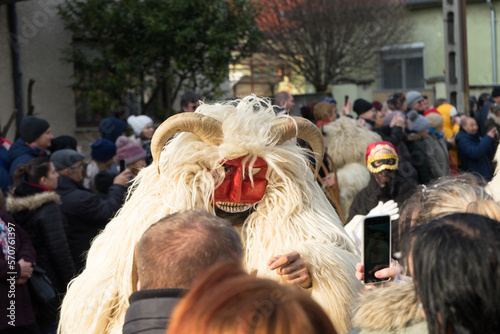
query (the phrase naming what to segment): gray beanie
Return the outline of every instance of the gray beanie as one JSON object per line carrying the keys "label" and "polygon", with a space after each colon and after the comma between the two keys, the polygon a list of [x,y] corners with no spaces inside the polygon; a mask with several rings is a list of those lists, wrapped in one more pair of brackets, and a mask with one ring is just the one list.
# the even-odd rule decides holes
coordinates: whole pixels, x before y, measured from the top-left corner
{"label": "gray beanie", "polygon": [[409,91],[406,95],[407,106],[411,109],[414,104],[425,99],[423,97],[419,92],[415,91]]}
{"label": "gray beanie", "polygon": [[22,118],[20,125],[20,133],[21,137],[25,142],[32,143],[42,135],[46,130],[50,128],[49,123],[45,120],[41,118],[33,116],[26,116]]}
{"label": "gray beanie", "polygon": [[423,131],[429,128],[430,127],[430,123],[428,119],[427,119],[423,116],[418,114],[414,109],[407,114],[408,120],[409,118],[411,122],[409,127],[410,131],[413,131],[418,133]]}
{"label": "gray beanie", "polygon": [[51,161],[54,165],[56,171],[62,170],[72,166],[78,162],[84,160],[85,156],[78,152],[74,150],[70,149],[62,149],[64,150],[59,150],[55,152],[51,155]]}

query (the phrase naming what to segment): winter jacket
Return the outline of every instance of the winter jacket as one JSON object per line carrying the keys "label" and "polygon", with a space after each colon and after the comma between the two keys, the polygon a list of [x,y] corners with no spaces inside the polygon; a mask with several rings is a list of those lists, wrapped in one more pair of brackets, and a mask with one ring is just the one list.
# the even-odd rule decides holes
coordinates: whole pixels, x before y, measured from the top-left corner
{"label": "winter jacket", "polygon": [[9,152],[4,146],[0,145],[0,191],[2,191],[5,195],[12,183],[12,178],[9,171],[10,165]]}
{"label": "winter jacket", "polygon": [[47,155],[47,152],[34,146],[26,144],[22,138],[20,138],[13,143],[9,150],[9,158],[11,163],[10,168],[10,172],[11,178],[15,170],[21,165],[27,163],[34,158],[41,156]]}
{"label": "winter jacket", "polygon": [[354,330],[348,334],[424,334],[428,333],[427,325],[418,308],[414,285],[411,283],[391,283],[390,287],[385,287],[367,290],[358,301],[354,311],[353,324]]}
{"label": "winter jacket", "polygon": [[[17,262],[22,259],[32,263],[36,263],[36,253],[28,235],[19,225],[15,223],[14,219],[4,212],[0,210],[0,217],[9,227],[13,227],[13,232],[15,236],[15,270],[11,269],[7,260],[0,250],[0,308],[0,330],[13,327],[7,323],[14,319],[14,323],[17,328],[35,323],[35,317],[27,284],[15,285],[14,295],[9,296],[10,288],[10,284],[8,280],[18,278],[20,271],[20,266]],[[7,317],[10,313],[9,309],[12,300],[14,301],[15,313],[12,318]],[[17,274],[9,274],[14,271]]]}
{"label": "winter jacket", "polygon": [[492,179],[493,173],[489,158],[489,155],[494,153],[494,140],[489,135],[482,138],[477,134],[473,135],[468,133],[461,128],[456,137],[456,140],[459,158],[461,162],[460,166],[463,171],[476,173],[483,177],[488,181]]}
{"label": "winter jacket", "polygon": [[54,286],[61,295],[65,293],[67,285],[76,273],[74,263],[70,251],[65,229],[65,218],[59,206],[60,200],[60,196],[56,193],[52,191],[45,191],[32,185],[27,183],[23,183],[16,187],[13,195],[9,195],[7,199],[7,207],[12,213],[15,220],[28,233],[37,253],[36,263],[46,271]]}
{"label": "winter jacket", "polygon": [[431,180],[433,180],[443,176],[447,176],[451,175],[450,171],[449,162],[449,152],[447,148],[447,144],[445,140],[443,134],[438,138],[440,134],[437,134],[432,131],[431,130],[427,136],[424,139],[427,154],[428,166],[428,172]]}
{"label": "winter jacket", "polygon": [[156,290],[144,290],[135,292],[129,297],[130,306],[126,312],[123,330],[123,334],[149,333],[150,334],[164,334],[166,330],[173,309],[180,300],[180,295],[187,291],[180,289],[158,289]]}
{"label": "winter jacket", "polygon": [[114,184],[110,187],[107,196],[104,198],[98,197],[79,183],[69,177],[64,175],[60,175],[58,181],[58,187],[56,191],[61,197],[61,210],[65,214],[68,224],[68,239],[70,248],[77,272],[79,272],[84,266],[86,253],[89,249],[91,240],[103,229],[116,212],[121,206],[123,201],[126,188],[120,185]]}
{"label": "winter jacket", "polygon": [[486,128],[485,123],[488,118],[490,111],[490,107],[492,103],[495,103],[493,99],[491,97],[482,107],[481,109],[477,111],[476,115],[474,117],[477,123],[478,127],[478,134],[483,137],[485,136],[487,132]]}
{"label": "winter jacket", "polygon": [[[450,115],[452,105],[448,104],[444,104],[436,108],[443,118],[443,129],[444,135],[446,140],[453,139],[457,134],[460,128],[458,124],[452,125]],[[452,155],[454,159],[458,162],[458,158],[457,149],[456,143],[453,143],[449,149],[450,154]]]}
{"label": "winter jacket", "polygon": [[427,150],[426,145],[423,138],[416,134],[412,134],[408,136],[407,146],[410,152],[410,157],[412,165],[414,166],[417,172],[418,176],[418,181],[420,184],[424,184],[428,183],[431,179],[428,169],[429,169],[429,165],[427,155]]}

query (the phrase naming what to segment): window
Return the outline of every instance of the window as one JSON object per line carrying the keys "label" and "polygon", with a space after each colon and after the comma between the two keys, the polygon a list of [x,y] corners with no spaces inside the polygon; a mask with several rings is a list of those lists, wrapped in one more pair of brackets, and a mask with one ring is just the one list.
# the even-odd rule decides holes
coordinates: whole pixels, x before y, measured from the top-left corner
{"label": "window", "polygon": [[423,50],[423,43],[415,43],[411,44],[407,44],[380,48],[380,57],[379,76],[381,89],[393,90],[424,89],[424,73]]}

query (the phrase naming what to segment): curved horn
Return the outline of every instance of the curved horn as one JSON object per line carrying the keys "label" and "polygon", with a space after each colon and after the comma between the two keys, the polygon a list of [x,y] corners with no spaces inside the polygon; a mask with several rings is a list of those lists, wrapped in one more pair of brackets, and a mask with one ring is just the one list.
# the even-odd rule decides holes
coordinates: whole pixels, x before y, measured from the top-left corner
{"label": "curved horn", "polygon": [[211,117],[197,113],[182,113],[170,117],[161,124],[156,130],[151,141],[151,151],[153,159],[158,169],[159,174],[159,162],[162,150],[165,144],[174,134],[182,132],[189,132],[199,136],[203,142],[209,145],[218,145],[222,143],[223,134],[221,122]]}
{"label": "curved horn", "polygon": [[285,119],[280,119],[273,121],[271,131],[275,137],[279,137],[277,144],[281,144],[295,137],[304,139],[311,146],[314,153],[316,153],[315,160],[316,160],[314,177],[317,178],[319,170],[321,166],[325,148],[322,134],[318,127],[305,118],[299,117],[292,117],[293,120],[289,118]]}

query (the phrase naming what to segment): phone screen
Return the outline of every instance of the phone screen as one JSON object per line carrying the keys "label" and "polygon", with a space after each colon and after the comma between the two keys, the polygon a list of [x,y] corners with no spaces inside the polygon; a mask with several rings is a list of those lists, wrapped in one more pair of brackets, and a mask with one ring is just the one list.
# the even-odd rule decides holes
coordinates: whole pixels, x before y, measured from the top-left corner
{"label": "phone screen", "polygon": [[364,283],[367,284],[380,282],[386,279],[380,279],[374,276],[375,272],[390,266],[391,252],[391,223],[389,214],[384,216],[366,217],[364,221],[363,251]]}
{"label": "phone screen", "polygon": [[119,160],[120,166],[119,165],[120,169],[120,172],[122,172],[126,169],[126,165],[125,160],[121,159],[123,160]]}

